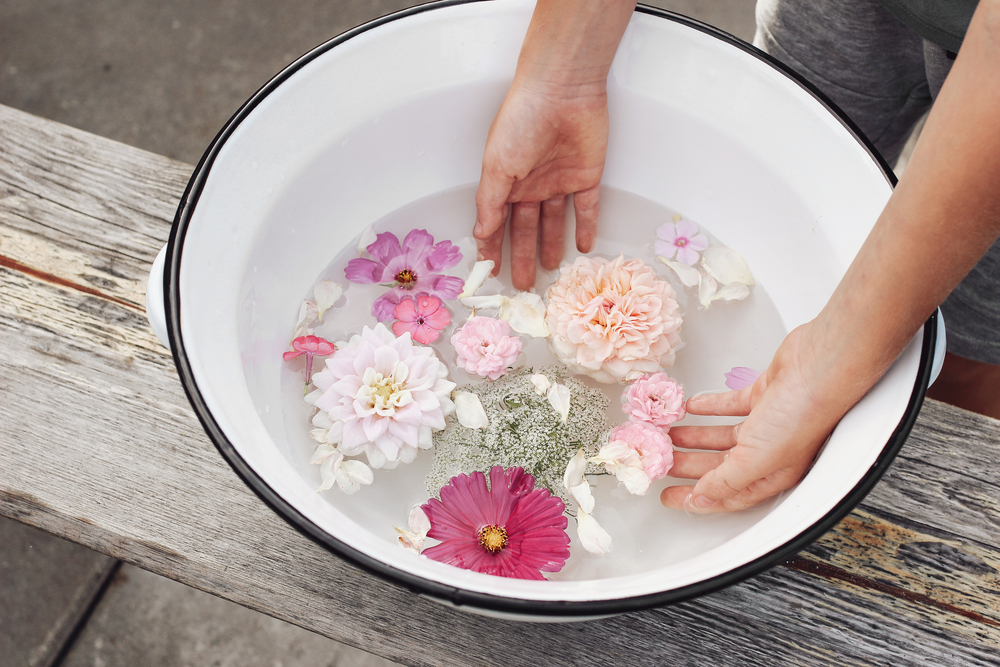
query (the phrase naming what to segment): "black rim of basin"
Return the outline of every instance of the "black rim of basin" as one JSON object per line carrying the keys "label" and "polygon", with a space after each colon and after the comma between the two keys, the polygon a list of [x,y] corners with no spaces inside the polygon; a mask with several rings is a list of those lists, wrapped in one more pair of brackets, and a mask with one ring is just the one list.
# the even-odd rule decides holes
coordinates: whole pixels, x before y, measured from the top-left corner
{"label": "black rim of basin", "polygon": [[[180,323],[180,300],[179,271],[184,238],[202,190],[219,151],[233,132],[264,98],[310,61],[358,35],[385,24],[423,12],[485,0],[441,0],[390,14],[348,31],[316,47],[286,67],[246,101],[220,131],[199,162],[187,186],[176,213],[168,245],[164,284],[168,330],[173,355],[183,386],[198,418],[220,452],[241,479],[268,505],[299,532],[330,551],[369,572],[416,592],[453,604],[504,613],[541,617],[582,617],[615,614],[680,602],[724,588],[757,574],[793,556],[833,527],[863,499],[885,472],[907,438],[918,416],[931,374],[937,330],[936,312],[924,325],[921,354],[917,377],[905,412],[880,455],[858,484],[825,516],[791,540],[763,556],[717,576],[679,588],[627,598],[586,601],[547,601],[520,599],[471,591],[435,582],[391,566],[338,540],[308,519],[264,482],[240,455],[213,418],[200,393],[187,358]],[[890,167],[851,120],[820,91],[777,60],[728,33],[685,16],[639,4],[636,11],[691,27],[747,52],[792,79],[829,110],[870,154],[892,187],[897,181]]]}

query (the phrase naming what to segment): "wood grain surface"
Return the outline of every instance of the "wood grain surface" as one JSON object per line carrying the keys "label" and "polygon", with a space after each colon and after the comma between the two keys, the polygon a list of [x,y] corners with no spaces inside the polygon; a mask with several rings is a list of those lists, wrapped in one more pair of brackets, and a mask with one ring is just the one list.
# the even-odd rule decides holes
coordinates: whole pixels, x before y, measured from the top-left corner
{"label": "wood grain surface", "polygon": [[998,665],[1000,651],[1000,423],[929,401],[901,455],[862,506],[822,539],[787,563],[724,591],[679,605],[590,622],[550,625],[493,620],[452,609],[380,580],[338,559],[295,532],[267,507],[231,471],[204,434],[185,397],[169,355],[151,333],[144,316],[144,285],[149,265],[164,241],[191,167],[6,108],[0,109],[0,513],[182,582],[407,665]]}

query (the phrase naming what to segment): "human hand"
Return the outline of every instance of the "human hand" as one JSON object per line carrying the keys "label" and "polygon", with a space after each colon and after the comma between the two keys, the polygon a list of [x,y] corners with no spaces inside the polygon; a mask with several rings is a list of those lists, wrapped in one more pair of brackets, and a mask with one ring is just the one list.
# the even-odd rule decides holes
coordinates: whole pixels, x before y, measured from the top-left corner
{"label": "human hand", "polygon": [[516,289],[525,290],[535,286],[536,258],[548,270],[557,269],[563,253],[568,195],[572,194],[576,219],[576,246],[582,252],[593,250],[599,207],[599,186],[604,167],[608,136],[607,97],[603,86],[576,87],[520,85],[515,81],[490,129],[483,160],[482,175],[476,197],[477,219],[475,230],[480,259],[491,259],[496,263],[495,274],[499,269],[506,222],[510,210],[511,262],[512,283]]}
{"label": "human hand", "polygon": [[797,484],[809,469],[819,449],[841,418],[874,382],[834,376],[835,381],[827,381],[823,361],[812,344],[809,324],[792,331],[779,348],[767,370],[750,386],[738,391],[698,396],[687,400],[689,414],[746,417],[745,421],[735,426],[675,426],[669,432],[675,446],[703,451],[693,452],[675,452],[673,465],[669,473],[670,477],[699,480],[694,486],[672,486],[661,492],[661,501],[666,507],[700,513],[741,510],[755,505]]}

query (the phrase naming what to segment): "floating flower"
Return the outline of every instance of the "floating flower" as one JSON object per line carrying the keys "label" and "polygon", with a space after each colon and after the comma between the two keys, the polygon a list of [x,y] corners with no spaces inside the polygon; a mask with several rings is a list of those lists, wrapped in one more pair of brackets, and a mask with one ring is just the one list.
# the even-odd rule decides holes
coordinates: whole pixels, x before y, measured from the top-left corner
{"label": "floating flower", "polygon": [[522,342],[518,336],[511,336],[510,327],[506,322],[492,318],[477,316],[469,319],[451,338],[451,343],[457,353],[457,365],[470,373],[495,380],[506,372],[507,368],[513,364],[522,350]]}
{"label": "floating flower", "polygon": [[[577,378],[567,377],[563,366],[551,366],[539,370],[554,384],[565,385],[570,395],[568,418],[564,421],[545,395],[540,395],[532,378],[532,368],[516,368],[492,382],[479,382],[461,387],[461,391],[477,396],[486,416],[487,425],[482,428],[468,427],[460,420],[451,420],[445,430],[434,434],[434,463],[426,479],[427,492],[433,496],[456,474],[486,470],[495,465],[521,468],[534,477],[537,486],[546,488],[570,506],[573,501],[564,485],[565,464],[581,447],[590,455],[596,454],[607,441],[608,428],[606,418],[609,402],[601,389],[589,387]],[[598,465],[591,464],[591,472],[599,472]],[[455,400],[458,405],[460,393],[456,391]]]}
{"label": "floating flower", "polygon": [[550,353],[574,372],[589,375],[598,381],[607,383],[631,379],[643,373],[656,372],[673,364],[675,351],[681,343],[679,332],[682,321],[673,288],[641,260],[618,258],[612,261],[580,256],[572,265],[562,267],[558,280],[549,288],[547,321],[551,335],[548,340]]}
{"label": "floating flower", "polygon": [[425,293],[446,300],[455,298],[463,288],[464,281],[457,277],[441,275],[441,271],[453,267],[460,261],[462,256],[458,248],[448,240],[434,244],[434,238],[425,230],[412,230],[405,238],[402,245],[394,234],[386,232],[377,235],[376,240],[366,248],[372,259],[360,258],[350,260],[345,271],[347,279],[354,283],[367,284],[377,283],[391,286],[391,290],[377,299],[373,304],[371,312],[380,322],[392,319],[394,308],[405,297],[420,293]]}
{"label": "floating flower", "polygon": [[700,252],[705,250],[709,245],[708,238],[699,233],[698,226],[690,221],[678,221],[664,224],[657,229],[658,240],[654,242],[654,249],[657,255],[670,259],[676,255],[678,262],[689,266],[695,264],[698,260]]}
{"label": "floating flower", "polygon": [[289,361],[298,357],[304,354],[306,357],[306,386],[307,388],[312,375],[313,360],[315,356],[328,356],[333,354],[337,350],[334,344],[322,338],[315,336],[309,335],[296,338],[292,341],[292,351],[286,351],[283,355],[284,361]]}
{"label": "floating flower", "polygon": [[648,422],[660,428],[668,428],[673,422],[684,418],[686,414],[683,391],[676,381],[665,374],[661,372],[648,376],[643,376],[631,382],[621,397],[623,412],[633,421]]}
{"label": "floating flower", "polygon": [[408,331],[414,340],[422,344],[428,344],[436,340],[440,335],[441,331],[451,323],[451,317],[449,311],[445,308],[441,300],[436,297],[423,294],[414,297],[407,297],[401,300],[394,308],[393,315],[396,319],[392,326],[393,333],[399,336]]}
{"label": "floating flower", "polygon": [[[640,468],[647,478],[646,485],[651,481],[665,477],[673,462],[673,446],[669,435],[660,429],[647,422],[627,422],[610,431],[608,443],[601,451],[598,457],[590,459],[595,462],[604,463],[608,472],[616,475],[634,493],[643,494],[645,490],[633,491],[629,484],[642,485],[623,478],[619,471],[625,468]],[[625,473],[625,477],[631,477],[633,473]]]}
{"label": "floating flower", "polygon": [[326,367],[312,378],[318,389],[306,398],[332,420],[343,422],[342,440],[338,449],[347,456],[365,453],[373,468],[394,468],[399,462],[410,463],[420,449],[430,449],[433,443],[432,431],[445,429],[445,416],[455,409],[449,395],[456,385],[447,380],[447,368],[435,355],[431,348],[414,345],[408,333],[396,338],[381,323],[373,329],[365,327],[362,333],[341,346],[337,354],[326,361]]}
{"label": "floating flower", "polygon": [[725,384],[731,391],[738,391],[755,383],[760,374],[752,369],[747,367],[733,367],[730,372],[725,373],[726,380]]}
{"label": "floating flower", "polygon": [[425,548],[422,553],[433,560],[491,575],[544,581],[543,572],[558,572],[569,556],[567,526],[563,502],[547,490],[534,488],[534,478],[518,467],[506,469],[496,465],[489,470],[490,482],[488,487],[483,472],[455,476],[440,491],[440,500],[433,498],[421,507],[432,525],[426,536],[442,541],[437,545]]}

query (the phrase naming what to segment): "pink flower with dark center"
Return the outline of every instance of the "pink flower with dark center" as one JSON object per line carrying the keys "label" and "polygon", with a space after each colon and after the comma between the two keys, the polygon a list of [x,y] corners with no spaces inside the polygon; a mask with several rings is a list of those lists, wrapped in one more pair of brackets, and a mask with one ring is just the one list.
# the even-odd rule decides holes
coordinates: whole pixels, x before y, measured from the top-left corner
{"label": "pink flower with dark center", "polygon": [[609,443],[623,442],[638,454],[644,471],[651,481],[665,477],[673,463],[673,447],[671,438],[667,433],[647,422],[627,422],[613,429],[609,435]]}
{"label": "pink flower with dark center", "polygon": [[375,242],[366,248],[372,259],[358,258],[350,260],[345,270],[347,279],[358,284],[383,284],[392,288],[373,303],[371,313],[380,321],[392,320],[395,307],[403,298],[421,293],[453,300],[462,290],[465,281],[458,277],[441,275],[441,271],[453,267],[461,261],[462,255],[458,248],[448,240],[434,244],[433,236],[425,230],[411,230],[401,244],[394,234],[386,232],[377,235]]}
{"label": "pink flower with dark center", "polygon": [[451,320],[449,311],[443,306],[443,302],[437,297],[422,294],[415,297],[407,297],[400,301],[394,308],[393,315],[397,320],[392,325],[392,331],[396,336],[400,336],[405,332],[409,332],[414,340],[422,344],[428,344],[436,340],[440,335],[441,331],[449,325]]}
{"label": "pink flower with dark center", "polygon": [[307,387],[312,375],[312,370],[313,360],[315,356],[328,356],[333,354],[337,350],[334,344],[322,338],[311,335],[295,338],[292,342],[293,351],[286,351],[283,355],[284,361],[290,361],[304,354],[306,357],[306,383]]}
{"label": "pink flower with dark center", "polygon": [[631,382],[621,397],[623,412],[628,415],[630,420],[647,422],[664,429],[668,428],[673,422],[684,418],[686,414],[683,391],[676,381],[665,374],[661,372],[648,376],[644,376]]}
{"label": "pink flower with dark center", "polygon": [[432,525],[426,536],[442,541],[437,545],[423,549],[422,554],[434,560],[482,573],[521,579],[544,580],[542,572],[558,572],[569,556],[569,537],[566,532],[567,523],[562,500],[545,489],[534,489],[534,478],[519,467],[505,469],[496,465],[489,471],[490,483],[488,488],[485,475],[480,472],[453,477],[440,491],[440,500],[431,498],[422,508]]}
{"label": "pink flower with dark center", "polygon": [[469,319],[451,338],[451,343],[457,353],[457,365],[470,373],[495,380],[506,372],[507,368],[515,362],[523,347],[520,337],[511,335],[511,329],[507,322],[493,318],[477,316]]}
{"label": "pink flower with dark center", "polygon": [[760,374],[752,369],[747,367],[733,367],[730,372],[724,374],[726,378],[726,386],[733,391],[737,391],[742,389],[755,383]]}
{"label": "pink flower with dark center", "polygon": [[709,244],[707,237],[699,233],[697,225],[689,221],[682,221],[675,223],[666,223],[657,229],[658,240],[653,244],[656,254],[672,260],[676,254],[677,261],[686,265],[693,265],[697,262],[700,252],[708,248]]}

